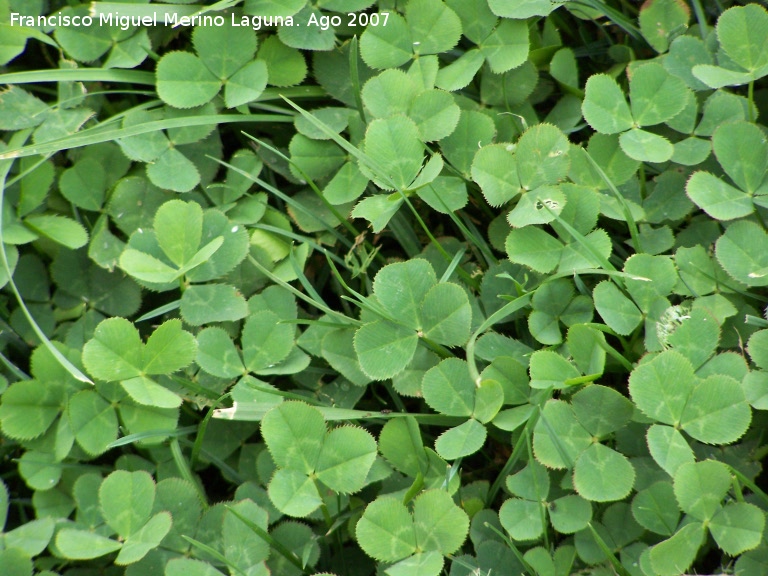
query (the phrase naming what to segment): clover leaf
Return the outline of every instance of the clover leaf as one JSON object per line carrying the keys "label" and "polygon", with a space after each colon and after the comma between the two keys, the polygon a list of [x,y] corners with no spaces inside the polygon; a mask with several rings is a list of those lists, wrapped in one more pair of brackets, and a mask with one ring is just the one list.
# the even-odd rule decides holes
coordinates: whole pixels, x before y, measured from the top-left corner
{"label": "clover leaf", "polygon": [[346,494],[356,492],[364,487],[368,473],[376,457],[376,443],[372,436],[363,429],[345,425],[328,431],[322,413],[310,406],[300,402],[288,401],[273,408],[264,415],[261,424],[262,435],[278,469],[269,484],[268,490],[270,498],[277,508],[287,515],[301,517],[309,515],[321,505],[322,501],[316,482],[320,482],[335,492]]}
{"label": "clover leaf", "polygon": [[212,100],[224,85],[224,99],[227,107],[233,108],[257,99],[267,85],[268,69],[266,62],[254,58],[257,46],[256,34],[250,27],[225,25],[221,26],[202,26],[195,29],[193,42],[197,55],[187,52],[169,52],[158,62],[156,74],[158,94],[163,101],[172,106],[184,109],[204,105]]}
{"label": "clover leaf", "polygon": [[605,134],[620,134],[619,140],[622,148],[629,157],[639,161],[662,162],[671,159],[674,149],[667,139],[662,136],[640,129],[643,127],[657,125],[672,119],[683,110],[689,90],[683,81],[672,75],[662,65],[652,62],[636,67],[631,75],[629,95],[631,106],[627,105],[623,92],[613,78],[605,74],[594,75],[587,81],[582,109],[586,121],[598,132]]}
{"label": "clover leaf", "polygon": [[162,408],[174,408],[180,405],[182,399],[148,376],[170,374],[193,362],[197,347],[193,336],[182,329],[180,320],[169,320],[154,331],[145,344],[141,342],[138,330],[127,320],[118,317],[105,320],[96,327],[93,338],[86,343],[83,349],[83,361],[87,369],[94,377],[104,381],[119,381],[124,389],[137,403]]}
{"label": "clover leaf", "polygon": [[721,14],[716,27],[717,37],[724,54],[718,58],[720,65],[700,64],[693,67],[692,72],[695,77],[711,88],[719,88],[724,86],[748,84],[768,74],[768,52],[763,45],[755,40],[768,31],[768,12],[761,6],[754,4],[730,8]]}
{"label": "clover leaf", "polygon": [[[445,555],[455,552],[463,543],[469,529],[469,521],[465,512],[454,504],[450,496],[445,491],[432,489],[424,492],[414,499],[412,512],[397,499],[390,496],[379,497],[367,506],[361,518],[357,523],[356,536],[361,548],[370,556],[376,559],[391,562],[397,562],[418,553],[436,552]],[[442,563],[436,572],[430,572],[436,576],[442,567]],[[405,572],[414,576],[417,572]]]}
{"label": "clover leaf", "polygon": [[424,259],[413,259],[406,262],[391,264],[381,269],[374,280],[373,289],[381,307],[380,317],[364,324],[355,332],[354,345],[363,372],[371,378],[380,380],[395,376],[404,370],[413,357],[420,337],[448,346],[462,345],[469,337],[472,312],[466,292],[456,284],[445,282],[438,283],[432,266]]}

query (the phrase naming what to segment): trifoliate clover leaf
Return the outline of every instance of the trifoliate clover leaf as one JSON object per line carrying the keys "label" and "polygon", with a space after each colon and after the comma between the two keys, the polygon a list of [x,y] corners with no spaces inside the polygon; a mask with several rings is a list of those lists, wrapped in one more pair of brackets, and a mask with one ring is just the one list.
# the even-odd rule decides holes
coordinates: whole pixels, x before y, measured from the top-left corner
{"label": "trifoliate clover leaf", "polygon": [[469,521],[465,512],[454,504],[449,494],[441,490],[428,490],[414,499],[412,515],[399,499],[388,496],[381,497],[368,505],[357,525],[356,536],[361,548],[370,556],[380,561],[395,562],[406,558],[417,552],[438,552],[444,555],[454,553],[465,540],[469,526]]}
{"label": "trifoliate clover leaf", "polygon": [[223,81],[231,76],[250,61],[256,52],[257,44],[257,36],[251,27],[224,25],[226,26],[202,26],[196,27],[192,35],[192,43],[201,61],[216,77]]}
{"label": "trifoliate clover leaf", "polygon": [[368,432],[360,428],[344,426],[328,431],[322,414],[316,409],[300,402],[290,401],[276,406],[266,413],[261,424],[262,435],[279,470],[268,486],[270,498],[283,513],[294,516],[306,516],[315,510],[321,502],[314,480],[318,480],[334,491],[346,494],[355,492],[363,488],[369,471],[376,457],[376,442]]}
{"label": "trifoliate clover leaf", "polygon": [[83,361],[87,369],[94,377],[106,381],[120,381],[124,388],[135,401],[141,404],[163,408],[173,408],[178,406],[182,400],[176,395],[146,376],[169,374],[187,366],[194,359],[197,347],[193,336],[181,329],[181,322],[177,320],[170,320],[163,324],[151,335],[146,344],[142,343],[137,330],[128,320],[116,317],[101,322],[94,332],[93,338],[86,343],[83,349]]}
{"label": "trifoliate clover leaf", "polygon": [[722,375],[712,375],[705,379],[695,377],[693,367],[688,359],[676,351],[669,350],[662,353],[651,361],[636,368],[630,377],[629,387],[631,396],[640,410],[657,421],[680,427],[695,439],[708,444],[726,444],[735,441],[745,433],[751,420],[751,411],[741,387],[735,379]]}
{"label": "trifoliate clover leaf", "polygon": [[627,105],[623,92],[613,78],[605,74],[593,75],[587,82],[582,111],[587,122],[598,132],[605,134],[621,133],[620,142],[622,149],[629,157],[639,161],[662,162],[669,160],[674,152],[674,147],[666,138],[639,128],[659,124],[675,117],[682,111],[688,100],[689,90],[681,79],[672,75],[660,64],[652,62],[641,65],[633,70],[630,80],[630,97],[631,107]]}

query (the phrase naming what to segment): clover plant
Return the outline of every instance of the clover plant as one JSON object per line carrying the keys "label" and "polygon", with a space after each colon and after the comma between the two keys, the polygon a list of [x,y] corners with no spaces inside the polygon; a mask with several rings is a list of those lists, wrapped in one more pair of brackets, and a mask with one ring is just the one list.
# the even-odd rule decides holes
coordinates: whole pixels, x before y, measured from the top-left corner
{"label": "clover plant", "polygon": [[768,399],[768,145],[767,141],[768,11],[758,2],[719,0],[230,0],[196,4],[188,0],[0,0],[0,571],[3,576],[311,576],[675,575],[700,574],[768,575],[767,494],[762,490]]}

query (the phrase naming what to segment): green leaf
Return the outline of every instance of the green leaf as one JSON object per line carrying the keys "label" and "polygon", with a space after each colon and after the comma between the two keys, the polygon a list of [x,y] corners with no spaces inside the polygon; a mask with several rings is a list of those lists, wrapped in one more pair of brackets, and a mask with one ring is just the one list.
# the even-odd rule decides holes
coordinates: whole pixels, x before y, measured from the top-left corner
{"label": "green leaf", "polygon": [[534,429],[533,449],[537,460],[549,468],[572,468],[578,456],[592,444],[592,437],[577,420],[570,404],[560,400],[549,400],[544,407]]}
{"label": "green leaf", "polygon": [[167,321],[158,327],[148,339],[142,353],[143,363],[143,373],[152,375],[161,374],[169,374],[187,366],[194,360],[196,353],[196,341],[191,334],[183,330],[181,320],[173,319]]}
{"label": "green leaf", "polygon": [[688,89],[682,80],[666,71],[664,67],[657,63],[651,62],[638,67],[633,71],[630,82],[630,98],[632,115],[636,124],[640,126],[650,126],[662,123],[673,118],[682,111],[687,101]]}
{"label": "green leaf", "polygon": [[155,497],[155,484],[150,475],[144,471],[129,472],[122,470],[116,470],[104,479],[99,489],[99,498],[100,510],[108,525],[124,539],[133,534],[149,520]]}
{"label": "green leaf", "polygon": [[247,317],[248,309],[244,298],[234,287],[222,284],[206,284],[204,285],[193,285],[186,289],[182,295],[180,310],[185,321],[194,326],[198,326],[215,322],[234,321]]}
{"label": "green leaf", "polygon": [[397,114],[407,114],[415,98],[420,91],[415,82],[404,71],[397,69],[388,69],[367,81],[360,93],[364,104],[375,118],[384,118]]}
{"label": "green leaf", "polygon": [[652,360],[637,367],[630,376],[629,389],[632,398],[637,406],[642,412],[658,421],[672,425],[679,424],[691,393],[696,385],[696,379],[690,362],[678,352],[672,351],[664,351]]}
{"label": "green leaf", "polygon": [[378,320],[365,324],[355,332],[354,345],[363,372],[369,377],[375,380],[384,380],[390,378],[402,372],[413,357],[418,343],[418,335],[412,330],[385,320]]}
{"label": "green leaf", "polygon": [[449,136],[457,126],[460,116],[460,109],[450,94],[442,90],[434,89],[421,92],[414,98],[407,115],[416,123],[422,141],[429,142],[443,139]]}
{"label": "green leaf", "polygon": [[[752,360],[756,365],[765,370],[768,370],[768,330],[761,330],[754,333],[749,339],[747,347],[747,350]],[[3,399],[5,403],[6,399],[4,395]]]}
{"label": "green leaf", "polygon": [[502,74],[521,65],[528,59],[530,45],[527,21],[519,20],[503,20],[495,30],[478,45],[485,58],[494,74]]}
{"label": "green leaf", "polygon": [[548,124],[537,124],[529,129],[522,135],[517,144],[516,151],[517,170],[521,185],[527,190],[532,190],[540,186],[557,183],[567,175],[570,164],[568,153],[570,145],[564,134],[555,126]]}
{"label": "green leaf", "polygon": [[549,516],[553,527],[559,532],[565,534],[571,534],[585,529],[592,518],[592,507],[590,502],[577,495],[572,494],[557,499],[550,503],[549,508]]}
{"label": "green leaf", "polygon": [[274,462],[281,468],[309,474],[314,471],[326,431],[326,427],[322,414],[314,408],[301,402],[289,401],[276,406],[267,412],[261,422],[261,431]]}
{"label": "green leaf", "polygon": [[440,141],[441,150],[446,160],[464,175],[469,176],[473,160],[478,149],[491,143],[496,130],[493,120],[481,112],[473,110],[462,110],[458,123],[454,131],[446,138]]}
{"label": "green leaf", "polygon": [[624,427],[632,417],[634,406],[627,398],[612,388],[599,385],[592,385],[575,394],[572,399],[572,407],[577,419],[587,431],[597,437],[603,437]]}
{"label": "green leaf", "polygon": [[722,124],[714,133],[712,139],[713,150],[721,166],[738,187],[751,195],[757,191],[764,179],[765,174],[768,169],[768,145],[763,132],[756,124],[740,121]]}
{"label": "green leaf", "polygon": [[209,563],[188,558],[173,558],[166,564],[164,576],[223,576],[223,573],[212,567]]}
{"label": "green leaf", "polygon": [[[386,177],[396,186],[401,189],[406,189],[416,177],[422,167],[423,151],[418,128],[414,122],[405,116],[393,116],[385,119],[377,119],[369,124],[363,144],[364,152],[376,161],[386,173]],[[390,189],[377,174],[371,174],[380,186],[386,189]],[[370,170],[365,166],[361,165],[361,169],[366,176]]]}
{"label": "green leaf", "polygon": [[643,320],[642,314],[632,301],[622,294],[615,284],[609,281],[603,281],[595,287],[593,294],[595,307],[608,326],[620,335],[630,335]]}
{"label": "green leaf", "polygon": [[471,49],[461,55],[457,60],[446,66],[441,67],[438,73],[436,81],[436,86],[450,92],[462,89],[468,85],[482,66],[485,60],[483,54],[477,49]]}
{"label": "green leaf", "polygon": [[361,428],[349,426],[343,426],[333,430],[325,436],[322,447],[318,456],[315,470],[318,480],[336,492],[346,494],[359,491],[366,483],[368,473],[375,460],[377,452],[376,442],[370,434]]}
{"label": "green leaf", "polygon": [[711,520],[720,508],[720,503],[725,497],[731,486],[731,477],[727,466],[721,462],[710,460],[685,464],[678,469],[674,477],[674,492],[681,509],[686,513],[703,522]]}
{"label": "green leaf", "polygon": [[420,316],[423,301],[432,288],[437,284],[437,278],[431,265],[427,260],[416,258],[407,261],[390,264],[380,269],[373,281],[373,290],[379,302],[393,318],[414,329],[422,328]]}
{"label": "green leaf", "polygon": [[524,468],[520,471],[506,478],[506,485],[508,489],[512,494],[527,500],[544,501],[548,498],[550,489],[550,479],[548,470],[536,461],[532,461]]}
{"label": "green leaf", "polygon": [[472,316],[472,309],[466,292],[459,285],[451,283],[440,283],[431,288],[424,297],[420,308],[421,326],[425,337],[438,343],[448,346],[456,346],[463,345],[469,339]]}
{"label": "green leaf", "polygon": [[77,222],[67,217],[50,214],[34,214],[27,217],[24,221],[26,225],[36,233],[49,239],[70,249],[75,250],[87,244],[88,240],[88,234],[83,226]]}
{"label": "green leaf", "polygon": [[557,240],[542,229],[534,227],[524,227],[524,228],[512,230],[507,237],[505,247],[510,260],[514,263],[525,265],[538,272],[546,273],[552,271],[559,264],[563,250],[563,245]]}
{"label": "green leaf", "polygon": [[754,72],[768,65],[768,49],[762,41],[768,33],[768,14],[764,8],[758,5],[748,5],[731,8],[722,13],[717,23],[717,36],[721,46],[730,59],[746,70]]}
{"label": "green leaf", "polygon": [[447,6],[440,0],[411,0],[408,4],[406,10],[406,19],[409,29],[414,52],[421,55],[437,54],[451,50],[459,41],[462,31],[461,21],[454,11]]}
{"label": "green leaf", "polygon": [[632,114],[621,89],[612,77],[604,74],[590,76],[586,84],[585,91],[585,97],[582,107],[582,111],[585,119],[593,129],[604,134],[613,134],[626,131],[633,127],[633,121]]}
{"label": "green leaf", "polygon": [[566,204],[566,198],[563,192],[556,186],[541,186],[533,190],[522,194],[516,206],[507,216],[508,223],[513,227],[518,228],[530,225],[550,223],[560,215]]}
{"label": "green leaf", "polygon": [[195,255],[200,245],[202,234],[202,221],[203,213],[199,204],[195,202],[186,202],[179,200],[171,200],[162,205],[158,210],[154,219],[154,230],[159,245],[168,258],[179,267],[186,265]]}
{"label": "green leaf", "polygon": [[378,69],[397,68],[412,58],[412,42],[409,29],[404,18],[395,12],[390,12],[388,21],[386,26],[367,26],[360,40],[360,50],[361,56],[365,63],[372,68]]}
{"label": "green leaf", "polygon": [[91,390],[84,390],[71,397],[68,406],[68,413],[71,430],[80,446],[89,454],[98,455],[105,452],[109,444],[117,438],[118,426],[117,414],[112,406],[98,394]]}
{"label": "green leaf", "polygon": [[149,519],[149,521],[137,531],[131,534],[125,541],[115,561],[115,565],[124,565],[136,563],[142,559],[150,552],[158,547],[170,530],[172,525],[172,518],[170,513],[166,512],[159,512]]}
{"label": "green leaf", "polygon": [[711,532],[719,547],[728,555],[736,556],[748,550],[756,548],[761,542],[765,526],[765,515],[763,511],[753,504],[742,502],[735,502],[727,505],[720,509],[711,520],[709,526]]}
{"label": "green leaf", "polygon": [[655,533],[670,537],[674,533],[679,521],[680,514],[672,485],[669,481],[660,481],[643,490],[638,492],[632,502],[632,512],[633,516],[641,526]]}
{"label": "green leaf", "polygon": [[517,165],[513,154],[514,146],[510,144],[492,144],[481,148],[476,152],[471,168],[472,179],[479,185],[487,202],[494,207],[500,207],[520,193],[521,189],[517,172]]}
{"label": "green leaf", "polygon": [[693,202],[712,217],[718,220],[730,220],[746,216],[754,212],[754,206],[750,197],[740,190],[731,186],[708,172],[699,171],[693,174],[686,185],[686,193]]}
{"label": "green leaf", "polygon": [[671,39],[685,31],[690,17],[690,9],[685,2],[678,0],[653,0],[642,6],[638,19],[642,35],[654,49],[660,53],[666,52]]}
{"label": "green leaf", "polygon": [[90,373],[96,378],[107,381],[121,380],[139,376],[144,365],[142,354],[142,343],[138,332],[131,322],[122,318],[110,318],[100,323],[93,334],[93,338],[86,343],[83,349],[83,363]]}
{"label": "green leaf", "polygon": [[634,128],[621,134],[619,140],[622,149],[629,157],[642,162],[650,162],[659,163],[668,161],[672,156],[674,152],[674,147],[665,137],[640,129]]}
{"label": "green leaf", "polygon": [[139,280],[156,283],[167,283],[172,282],[178,278],[183,272],[166,264],[154,257],[138,250],[128,248],[123,251],[119,258],[119,267],[131,276]]}
{"label": "green leaf", "polygon": [[679,430],[671,427],[654,424],[649,429],[647,435],[647,443],[651,455],[658,465],[673,478],[677,471],[684,464],[693,463],[695,459],[693,451]]}
{"label": "green leaf", "polygon": [[4,434],[11,438],[22,440],[29,440],[40,436],[46,432],[58,415],[62,412],[65,402],[65,391],[62,386],[49,383],[45,384],[35,380],[28,380],[14,383],[2,394],[0,408],[0,422]]}
{"label": "green leaf", "polygon": [[248,371],[257,373],[262,370],[273,367],[287,357],[294,345],[294,329],[292,325],[286,323],[282,323],[280,318],[274,312],[263,310],[250,315],[244,325],[242,335],[242,347],[244,364]]}
{"label": "green leaf", "polygon": [[219,91],[221,84],[219,80],[205,65],[199,58],[188,52],[169,52],[163,56],[158,63],[156,73],[158,94],[162,100],[168,104],[177,108],[190,108],[203,105],[211,100]]}
{"label": "green leaf", "polygon": [[481,423],[474,419],[471,419],[458,426],[449,429],[442,433],[435,441],[435,449],[440,456],[447,460],[452,460],[473,454],[482,448],[487,435],[486,429]]}
{"label": "green leaf", "polygon": [[422,384],[422,393],[427,404],[439,413],[451,416],[469,416],[473,413],[475,398],[475,387],[470,377],[467,362],[456,358],[446,358],[425,373]]}
{"label": "green leaf", "polygon": [[67,558],[73,560],[88,560],[102,556],[118,550],[122,547],[121,543],[115,541],[95,533],[85,531],[71,528],[65,528],[58,532],[56,539],[56,548]]}
{"label": "green leaf", "polygon": [[445,555],[452,554],[458,550],[465,541],[469,527],[469,520],[466,513],[454,503],[452,497],[446,492],[442,490],[426,490],[414,500],[413,515],[415,538],[418,548],[424,551],[437,551]]}
{"label": "green leaf", "polygon": [[235,514],[243,517],[249,522],[266,532],[268,528],[268,514],[266,510],[256,504],[251,499],[247,499],[230,506],[223,520],[222,538],[224,554],[228,561],[239,567],[244,571],[268,558],[270,554],[270,545],[243,520]]}
{"label": "green leaf", "polygon": [[123,388],[133,400],[139,404],[150,406],[155,406],[161,408],[175,408],[182,404],[182,398],[152,380],[143,376],[140,376],[120,382]]}
{"label": "green leaf", "polygon": [[505,501],[499,510],[499,519],[503,527],[510,535],[512,539],[520,541],[533,540],[538,539],[542,534],[544,530],[542,508],[542,503],[538,501],[530,501],[513,498]]}
{"label": "green leaf", "polygon": [[687,569],[693,562],[699,549],[703,543],[706,535],[706,530],[700,522],[691,522],[680,529],[670,538],[652,547],[650,553],[650,563],[655,574],[662,576],[677,576],[687,571]]}
{"label": "green leaf", "polygon": [[727,444],[735,441],[745,433],[751,421],[751,409],[745,398],[743,390],[738,381],[729,376],[717,374],[702,380],[692,391],[681,416],[681,427],[695,439],[708,444]]}
{"label": "green leaf", "polygon": [[188,192],[200,183],[200,174],[194,163],[175,147],[167,150],[147,167],[147,175],[152,183],[160,188],[181,192]]}
{"label": "green leaf", "polygon": [[529,18],[533,16],[546,16],[555,8],[560,4],[554,4],[549,0],[519,0],[514,3],[510,3],[503,0],[488,0],[488,4],[495,15],[506,18],[523,19]]}
{"label": "green leaf", "polygon": [[315,511],[322,503],[317,487],[312,478],[297,470],[285,469],[278,469],[273,476],[268,487],[268,496],[277,509],[284,514],[295,517],[305,517]]}
{"label": "green leaf", "polygon": [[417,551],[417,540],[412,517],[400,500],[389,496],[378,498],[368,505],[356,526],[356,535],[358,543],[365,553],[377,560],[389,562],[394,562],[408,557]]}
{"label": "green leaf", "polygon": [[223,25],[225,26],[199,26],[195,28],[192,37],[192,42],[200,59],[207,68],[222,81],[231,76],[249,62],[254,56],[257,45],[256,35],[250,27]]}
{"label": "green leaf", "polygon": [[751,286],[764,286],[768,284],[768,234],[759,226],[753,222],[745,221],[739,221],[728,227],[725,232],[716,242],[716,255],[719,262],[729,275],[738,281]]}
{"label": "green leaf", "polygon": [[87,210],[100,210],[104,200],[107,184],[105,170],[97,160],[89,158],[84,158],[62,173],[59,180],[59,187],[63,196],[75,205]]}
{"label": "green leaf", "polygon": [[575,465],[573,480],[575,488],[582,497],[591,501],[604,502],[620,500],[627,496],[633,487],[636,475],[633,468],[626,456],[598,443],[590,445],[578,458]]}
{"label": "green leaf", "polygon": [[263,60],[257,59],[250,62],[239,70],[227,80],[225,87],[224,94],[225,103],[228,108],[234,108],[248,103],[258,99],[264,91],[269,80],[269,74],[267,64]]}
{"label": "green leaf", "polygon": [[48,106],[41,100],[15,85],[10,85],[0,95],[0,130],[17,130],[34,127],[42,123],[48,110]]}
{"label": "green leaf", "polygon": [[307,74],[308,69],[303,55],[299,50],[286,46],[275,36],[269,36],[262,41],[257,55],[258,59],[266,63],[268,74],[268,83],[273,86],[284,87],[300,84]]}
{"label": "green leaf", "polygon": [[561,389],[566,386],[566,381],[573,378],[578,378],[580,374],[576,367],[565,358],[552,350],[538,350],[530,356],[530,367],[529,365],[531,379],[530,386],[535,389],[543,389],[554,388]]}

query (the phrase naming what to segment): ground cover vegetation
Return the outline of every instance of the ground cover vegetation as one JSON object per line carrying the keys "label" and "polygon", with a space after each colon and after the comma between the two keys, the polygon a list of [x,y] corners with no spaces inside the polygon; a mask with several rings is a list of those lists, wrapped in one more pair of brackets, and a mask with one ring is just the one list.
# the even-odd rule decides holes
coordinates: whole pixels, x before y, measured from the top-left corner
{"label": "ground cover vegetation", "polygon": [[378,0],[222,0],[203,7],[184,0],[103,2],[0,0],[0,283],[0,463],[0,570],[4,576],[159,576],[364,575],[412,576],[768,574],[767,495],[761,488],[768,400],[768,232],[768,143],[762,119],[768,112],[768,12],[757,3],[722,0]]}

